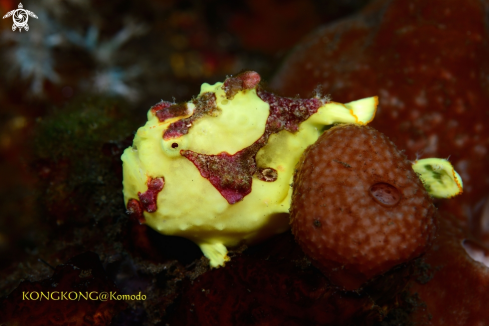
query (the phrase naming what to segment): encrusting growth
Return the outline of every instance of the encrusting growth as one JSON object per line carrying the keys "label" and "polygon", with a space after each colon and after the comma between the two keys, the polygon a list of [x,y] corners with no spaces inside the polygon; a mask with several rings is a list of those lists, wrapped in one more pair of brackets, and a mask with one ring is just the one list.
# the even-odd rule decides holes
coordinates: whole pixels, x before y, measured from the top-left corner
{"label": "encrusting growth", "polygon": [[292,232],[304,251],[333,283],[345,290],[356,290],[373,277],[384,273],[395,266],[409,261],[425,252],[433,240],[436,230],[435,209],[430,196],[404,156],[386,136],[370,127],[353,125],[339,125],[327,131],[305,152],[303,160],[294,181],[295,188],[292,199],[291,218]]}

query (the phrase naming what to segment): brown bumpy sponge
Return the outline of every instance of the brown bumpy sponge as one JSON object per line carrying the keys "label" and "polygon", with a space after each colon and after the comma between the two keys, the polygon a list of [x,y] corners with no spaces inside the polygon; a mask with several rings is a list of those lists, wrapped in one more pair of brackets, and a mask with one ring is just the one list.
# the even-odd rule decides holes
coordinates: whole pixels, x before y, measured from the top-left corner
{"label": "brown bumpy sponge", "polygon": [[367,281],[377,275],[383,274],[395,266],[409,261],[425,252],[434,238],[436,227],[434,214],[436,210],[428,193],[404,156],[386,136],[370,127],[351,125],[340,125],[332,128],[323,134],[305,153],[295,176],[291,212],[291,221],[292,231],[298,243],[313,262],[334,284],[345,290],[357,290]]}

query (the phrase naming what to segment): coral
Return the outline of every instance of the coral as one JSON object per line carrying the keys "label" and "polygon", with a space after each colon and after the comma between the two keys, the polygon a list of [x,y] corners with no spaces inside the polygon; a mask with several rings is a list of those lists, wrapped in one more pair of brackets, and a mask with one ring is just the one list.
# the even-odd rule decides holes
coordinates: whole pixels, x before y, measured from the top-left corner
{"label": "coral", "polygon": [[[61,50],[68,51],[81,50],[94,61],[95,67],[90,75],[78,80],[80,88],[93,93],[102,93],[106,95],[117,95],[133,101],[137,99],[139,94],[135,87],[130,86],[132,80],[141,74],[142,70],[138,65],[127,66],[123,67],[117,59],[120,55],[120,48],[130,40],[138,37],[146,33],[147,29],[145,25],[126,20],[123,27],[116,33],[110,37],[100,40],[99,35],[100,29],[95,25],[90,26],[84,35],[70,26],[66,26],[61,18],[64,4],[49,5],[49,0],[45,0],[29,8],[30,8],[40,16],[35,25],[22,38],[8,31],[2,32],[2,41],[7,43],[7,50],[4,57],[9,63],[9,80],[19,73],[21,78],[30,81],[32,94],[36,96],[46,96],[47,81],[51,84],[59,84],[68,82],[72,77],[58,73],[64,68],[56,54]],[[80,10],[91,10],[81,4],[76,4]]]}
{"label": "coral", "polygon": [[425,259],[432,267],[430,274],[434,277],[424,285],[416,285],[413,290],[427,303],[421,324],[434,325],[471,325],[486,324],[489,318],[480,303],[487,302],[487,269],[469,258],[461,245],[464,238],[489,244],[486,207],[489,190],[488,164],[489,130],[486,125],[489,103],[487,84],[489,48],[487,22],[488,1],[471,0],[463,3],[453,0],[415,1],[399,0],[395,1],[379,0],[373,2],[360,14],[318,30],[298,44],[271,82],[272,88],[282,95],[309,94],[320,84],[342,102],[376,93],[382,105],[372,126],[382,131],[400,148],[405,148],[407,156],[412,159],[420,155],[448,157],[463,179],[465,193],[451,200],[436,200],[440,215],[440,234]]}
{"label": "coral", "polygon": [[[399,302],[396,296],[382,292],[381,299],[370,300],[366,295],[354,305],[361,311],[352,318],[351,304],[357,296],[334,290],[328,291],[335,299],[318,298],[319,304],[315,306],[309,281],[318,280],[322,290],[329,288],[325,279],[301,256],[297,263],[284,251],[279,261],[270,262],[267,255],[284,249],[283,242],[274,238],[267,251],[262,247],[246,252],[244,260],[235,256],[224,270],[212,271],[200,281],[195,276],[206,270],[208,263],[194,243],[186,239],[161,235],[136,219],[133,213],[128,220],[121,198],[121,176],[120,152],[131,143],[140,112],[133,113],[128,117],[121,114],[128,109],[119,105],[92,115],[77,101],[79,115],[63,104],[95,93],[121,95],[132,100],[138,94],[144,108],[162,98],[189,99],[203,80],[214,82],[243,68],[259,68],[265,81],[283,54],[265,55],[243,49],[243,42],[228,31],[225,24],[233,23],[236,8],[243,13],[242,5],[220,0],[205,6],[195,3],[144,1],[91,3],[78,0],[55,1],[43,0],[37,2],[50,14],[53,33],[60,42],[43,54],[52,59],[50,68],[59,78],[51,80],[45,77],[38,83],[32,76],[24,80],[1,75],[0,106],[2,121],[26,120],[25,127],[12,134],[2,127],[2,146],[6,135],[12,140],[7,154],[2,147],[0,155],[14,164],[2,166],[1,260],[0,295],[8,294],[22,278],[36,281],[50,277],[53,272],[37,259],[41,257],[54,266],[86,250],[97,252],[108,275],[126,294],[144,288],[149,299],[143,303],[130,303],[114,314],[112,325],[162,324],[163,315],[177,312],[171,324],[179,324],[189,313],[194,298],[210,309],[206,313],[223,312],[222,307],[229,302],[237,303],[224,312],[224,316],[243,311],[244,320],[253,323],[303,324],[332,320],[335,326],[345,321],[360,325],[374,315],[377,319]],[[277,7],[283,15],[270,15],[271,10],[265,10],[261,24],[245,15],[241,29],[252,41],[262,37],[263,43],[273,49],[279,43],[293,44],[304,28],[312,28],[310,11],[318,15],[335,10],[330,3],[342,3],[337,0],[324,4],[313,1],[315,7],[297,11],[292,4],[256,5],[254,11]],[[79,46],[66,38],[65,33],[72,31],[83,37],[98,34],[96,45],[101,47],[126,27],[124,23],[128,17],[148,24],[150,28],[145,38],[131,38],[114,51],[109,64],[102,62],[84,45]],[[283,172],[265,164],[256,167],[252,187],[257,185],[256,179],[271,183],[280,182]],[[213,308],[198,291],[204,281],[219,290]],[[33,83],[40,84],[44,98],[31,101],[26,92]],[[18,37],[1,48],[5,54],[34,43],[23,44]],[[148,204],[156,197],[146,179],[139,193],[149,195]],[[0,4],[4,13],[16,7],[18,2],[3,0]],[[32,174],[11,173],[27,163],[35,169]],[[12,66],[20,73],[12,57],[1,62],[4,73]],[[27,38],[49,20],[34,20]],[[25,200],[15,200],[14,193],[34,201],[38,192],[41,197],[34,205]],[[20,63],[31,69],[40,69],[42,61]],[[38,152],[32,153],[22,148],[36,142]],[[134,198],[144,219],[142,202],[136,192]],[[255,284],[255,275],[266,275],[265,282]],[[182,283],[189,286],[194,281],[193,291],[182,291]],[[52,106],[60,107],[56,114],[47,113]],[[236,280],[251,286],[252,294]],[[303,275],[290,265],[307,270]],[[228,288],[236,288],[237,294],[234,298]],[[261,302],[263,309],[253,307],[254,302]],[[396,279],[396,292],[403,283]],[[80,316],[86,308],[77,305]],[[251,310],[254,320],[246,319]],[[195,122],[193,129],[207,118]],[[272,141],[278,134],[272,134],[268,141]],[[387,274],[382,280],[392,282]],[[284,26],[287,21],[295,21],[292,25]],[[283,117],[295,112],[286,110]],[[7,205],[12,213],[4,214]],[[232,275],[221,281],[221,275]],[[317,111],[309,119],[317,119]],[[262,249],[265,256],[257,258]],[[121,123],[131,122],[121,129]],[[15,161],[13,153],[22,159]],[[321,132],[325,126],[317,124]],[[179,143],[179,138],[168,144]],[[383,302],[388,299],[389,309]]]}
{"label": "coral", "polygon": [[428,4],[422,0],[401,0],[395,1],[379,0],[373,2],[360,14],[319,29],[300,42],[271,81],[270,86],[281,95],[310,94],[320,84],[339,101],[348,101],[378,93],[382,106],[372,126],[383,132],[400,148],[406,149],[406,155],[412,160],[417,154],[448,158],[464,180],[464,194],[449,201],[437,201],[440,211],[455,215],[474,232],[480,233],[481,204],[489,194],[489,176],[487,169],[489,162],[489,130],[486,125],[489,103],[487,88],[489,45],[488,41],[487,16],[488,1],[472,0],[466,2],[437,0]]}
{"label": "coral", "polygon": [[[318,138],[326,126],[338,122],[365,124],[373,119],[377,105],[376,98],[369,98],[345,104],[331,102],[326,98],[299,99],[283,98],[266,91],[259,86],[260,76],[255,72],[248,71],[214,85],[203,84],[198,97],[186,103],[175,104],[160,102],[148,111],[148,123],[138,130],[132,146],[122,155],[124,176],[124,199],[129,212],[133,212],[150,226],[163,234],[183,236],[197,243],[209,259],[211,266],[219,266],[229,259],[226,255],[226,246],[236,246],[242,242],[251,244],[288,229],[288,213],[292,191],[290,185],[295,166],[304,150]],[[140,194],[146,193],[148,178],[164,178],[165,186],[158,194],[155,203],[159,208],[154,212],[135,202]],[[142,210],[144,219],[139,214]]]}
{"label": "coral", "polygon": [[[139,92],[135,87],[128,85],[133,79],[141,74],[141,69],[135,66],[126,68],[111,66],[106,67],[102,67],[96,72],[90,85],[94,89],[90,90],[95,93],[116,96],[120,96],[131,101],[135,101],[140,97]],[[86,86],[86,84],[82,84],[82,88]]]}
{"label": "coral", "polygon": [[[90,293],[117,292],[117,289],[107,276],[96,254],[88,252],[72,258],[65,265],[59,265],[55,270],[51,278],[36,282],[23,281],[7,298],[1,301],[0,310],[0,323],[8,325],[44,325],[48,324],[55,325],[70,325],[83,326],[87,325],[102,326],[109,325],[116,311],[120,310],[126,303],[114,300],[94,300],[86,299],[76,300],[60,299],[64,293],[64,297],[82,294],[87,298]],[[38,300],[29,300],[29,298],[38,298],[42,293],[46,296]]]}
{"label": "coral", "polygon": [[76,102],[61,111],[57,111],[37,123],[33,141],[34,157],[32,166],[36,176],[39,180],[39,191],[35,193],[38,198],[38,210],[43,214],[46,224],[53,226],[75,227],[56,237],[61,240],[67,237],[73,240],[69,235],[77,231],[77,227],[89,223],[86,214],[97,223],[109,212],[113,214],[119,210],[119,203],[113,201],[114,195],[111,191],[119,192],[120,176],[116,174],[121,172],[120,161],[115,153],[120,153],[119,145],[125,147],[126,130],[134,128],[134,124],[128,119],[123,106],[112,101],[97,99],[89,101]]}
{"label": "coral", "polygon": [[423,258],[424,263],[429,269],[425,272],[431,276],[423,281],[412,281],[409,292],[418,294],[420,299],[426,303],[425,307],[417,309],[413,319],[416,323],[435,326],[442,325],[458,326],[467,325],[483,325],[489,321],[489,311],[486,304],[489,299],[489,294],[487,290],[489,286],[489,266],[488,262],[489,248],[478,242],[463,226],[460,221],[448,215],[440,217],[439,231],[432,247]]}
{"label": "coral", "polygon": [[[120,158],[122,151],[131,144],[133,135],[130,131],[135,130],[143,121],[137,121],[125,103],[104,99],[92,99],[75,102],[53,112],[39,120],[32,128],[34,133],[31,144],[34,148],[30,162],[34,174],[28,181],[36,186],[36,192],[25,190],[25,196],[32,197],[41,221],[36,220],[37,215],[31,215],[29,227],[38,229],[38,233],[31,232],[24,238],[17,239],[12,236],[12,228],[5,229],[14,240],[24,243],[20,254],[16,250],[17,260],[0,271],[0,316],[6,316],[13,321],[29,317],[16,310],[14,316],[9,311],[13,305],[3,305],[5,299],[24,279],[32,282],[49,283],[53,273],[48,264],[66,270],[75,256],[86,251],[97,252],[109,281],[103,279],[104,286],[96,286],[101,291],[113,281],[121,293],[135,294],[142,290],[148,297],[147,301],[117,306],[109,315],[102,311],[98,316],[106,318],[105,325],[114,324],[121,311],[129,315],[139,313],[139,317],[151,324],[164,313],[167,306],[177,297],[181,279],[205,271],[208,266],[207,260],[197,264],[202,255],[198,247],[187,239],[173,237],[165,237],[126,215],[121,197],[122,183],[122,168]],[[83,323],[83,315],[87,313],[86,323],[90,323],[93,310],[80,302],[75,301],[73,319]],[[9,227],[18,216],[14,214],[5,221]],[[24,282],[19,287],[20,291],[28,291]],[[13,201],[12,206],[19,210],[20,204]],[[30,322],[20,322],[14,325],[26,325]],[[193,268],[184,268],[192,263]],[[67,281],[77,280],[67,277]],[[36,301],[33,309],[39,305]],[[45,320],[39,317],[39,323]]]}
{"label": "coral", "polygon": [[141,69],[135,65],[127,67],[120,67],[115,64],[120,48],[131,39],[142,35],[147,32],[147,27],[142,24],[138,24],[129,20],[122,29],[117,32],[112,38],[104,41],[99,41],[99,29],[95,26],[90,26],[84,37],[74,30],[69,30],[64,33],[64,37],[71,43],[76,46],[85,50],[93,59],[97,64],[97,71],[94,75],[93,80],[93,85],[91,82],[89,87],[94,87],[94,91],[108,95],[118,95],[133,101],[137,99],[139,95],[136,89],[128,85],[129,80],[130,81],[141,73]]}
{"label": "coral", "polygon": [[292,231],[304,251],[333,283],[346,290],[356,290],[373,277],[384,273],[396,265],[408,262],[425,252],[433,240],[436,229],[434,217],[435,208],[429,195],[405,158],[383,134],[371,128],[352,125],[341,125],[329,129],[306,152],[294,180],[294,190],[291,208],[291,221]]}
{"label": "coral", "polygon": [[351,12],[352,9],[356,9],[364,5],[368,1],[362,0],[354,0],[344,1],[334,0],[321,3],[309,0],[295,0],[284,2],[273,0],[249,0],[242,3],[246,6],[246,10],[239,12],[232,13],[229,25],[230,30],[240,36],[240,41],[245,44],[247,48],[256,49],[277,55],[276,54],[286,50],[300,40],[303,35],[314,28],[322,20],[326,17],[328,21],[335,17],[340,16],[341,12]]}
{"label": "coral", "polygon": [[15,42],[15,46],[8,46],[5,44],[6,50],[3,54],[5,60],[9,62],[10,66],[7,71],[8,75],[12,78],[18,73],[22,79],[31,81],[30,88],[33,95],[43,95],[45,80],[54,83],[60,83],[60,77],[55,69],[54,51],[62,42],[62,38],[58,27],[45,10],[38,7],[30,8],[40,16],[36,23],[35,27],[21,37],[9,31],[4,31],[1,36],[2,43]]}
{"label": "coral", "polygon": [[310,263],[294,240],[289,231],[270,239],[265,242],[247,250],[233,258],[224,268],[213,269],[193,280],[184,280],[180,296],[163,321],[168,324],[197,325],[329,325],[375,325],[381,320],[389,320],[383,314],[389,314],[401,300],[401,290],[405,286],[409,269],[399,270],[379,280],[361,293],[350,294],[339,291],[316,269]]}
{"label": "coral", "polygon": [[90,26],[84,37],[78,33],[71,30],[65,33],[65,37],[72,43],[88,51],[100,64],[111,65],[115,60],[118,52],[122,46],[132,38],[142,35],[147,31],[146,27],[143,25],[139,25],[130,21],[110,39],[105,41],[99,41],[99,29],[95,26]]}

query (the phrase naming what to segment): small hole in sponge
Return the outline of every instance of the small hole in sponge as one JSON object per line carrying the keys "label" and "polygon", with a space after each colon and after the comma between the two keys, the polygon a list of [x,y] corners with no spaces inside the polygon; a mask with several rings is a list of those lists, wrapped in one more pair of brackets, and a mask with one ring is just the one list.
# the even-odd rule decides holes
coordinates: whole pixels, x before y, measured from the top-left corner
{"label": "small hole in sponge", "polygon": [[370,187],[369,191],[373,198],[376,202],[383,206],[389,207],[393,207],[400,201],[401,197],[400,191],[395,187],[389,184],[385,183],[376,183]]}
{"label": "small hole in sponge", "polygon": [[318,228],[321,227],[321,223],[318,219],[314,219],[313,222],[314,227]]}
{"label": "small hole in sponge", "polygon": [[172,143],[171,147],[173,148],[177,148],[179,146],[178,143]]}

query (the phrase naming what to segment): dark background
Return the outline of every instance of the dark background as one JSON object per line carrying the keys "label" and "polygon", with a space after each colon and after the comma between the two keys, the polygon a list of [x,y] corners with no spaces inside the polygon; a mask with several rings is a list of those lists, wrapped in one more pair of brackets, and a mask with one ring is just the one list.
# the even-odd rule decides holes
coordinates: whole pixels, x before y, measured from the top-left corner
{"label": "dark background", "polygon": [[[334,1],[108,1],[46,1],[24,2],[24,8],[34,12],[39,19],[29,18],[30,31],[11,31],[12,18],[1,20],[0,131],[0,267],[5,268],[36,252],[36,248],[42,244],[36,240],[41,228],[47,227],[56,234],[57,226],[49,224],[49,214],[39,201],[40,171],[48,169],[34,164],[40,159],[50,159],[74,148],[73,142],[80,143],[86,130],[72,139],[65,134],[85,126],[64,126],[59,135],[53,135],[51,129],[60,120],[79,119],[80,108],[88,101],[100,101],[117,106],[117,116],[110,117],[120,124],[125,123],[127,128],[119,134],[106,135],[106,141],[126,139],[145,120],[146,110],[161,99],[183,101],[199,93],[201,82],[215,83],[244,69],[259,71],[265,83],[292,46],[315,27],[353,13],[366,4],[367,0]],[[18,6],[16,1],[1,0],[0,5],[1,16]],[[92,109],[84,124],[93,126],[102,110]],[[56,167],[52,167],[52,174],[60,173]],[[114,128],[108,120],[105,129]],[[83,157],[91,153],[76,152]]]}
{"label": "dark background", "polygon": [[[159,268],[157,264],[176,260],[184,266],[200,256],[200,251],[191,243],[178,239],[168,239],[128,221],[122,199],[120,153],[130,144],[135,130],[145,122],[147,109],[161,100],[186,101],[198,93],[202,82],[214,83],[245,69],[259,71],[265,86],[281,61],[298,41],[319,26],[353,14],[361,9],[369,0],[321,0],[179,1],[67,1],[43,0],[23,2],[24,8],[36,14],[38,19],[29,17],[29,31],[12,31],[12,18],[1,19],[0,25],[0,297],[6,297],[22,280],[37,281],[51,278],[55,267],[86,251],[95,251],[112,280],[128,291],[143,286],[137,282],[150,282],[151,278],[132,277],[141,270]],[[0,16],[17,8],[18,2],[10,0],[0,0]],[[132,278],[134,283],[123,283]]]}
{"label": "dark background", "polygon": [[[352,0],[148,1],[118,1],[44,0],[23,2],[24,8],[35,13],[39,19],[29,17],[29,31],[12,31],[12,17],[0,21],[0,325],[69,325],[198,325],[238,324],[249,325],[309,325],[313,324],[406,325],[409,321],[434,325],[459,324],[475,324],[487,321],[487,269],[470,257],[470,250],[489,258],[489,188],[488,165],[489,131],[486,127],[489,115],[489,0]],[[434,245],[420,259],[409,261],[372,281],[359,292],[340,292],[307,260],[289,231],[250,248],[234,248],[231,262],[223,268],[208,271],[208,263],[196,245],[185,239],[164,236],[127,216],[122,198],[121,154],[131,143],[135,130],[145,122],[148,108],[161,100],[187,101],[199,93],[201,82],[213,83],[244,70],[255,70],[262,76],[262,86],[288,96],[311,96],[318,85],[336,101],[343,103],[378,94],[380,104],[371,125],[389,137],[410,160],[428,157],[448,158],[464,181],[464,193],[452,199],[435,200],[440,222]],[[107,302],[23,302],[21,291],[52,290],[117,291],[122,294],[146,293],[147,301]],[[17,8],[18,1],[0,0],[0,16]],[[469,251],[464,243],[475,244]]]}

